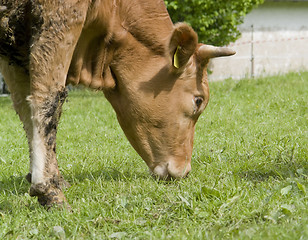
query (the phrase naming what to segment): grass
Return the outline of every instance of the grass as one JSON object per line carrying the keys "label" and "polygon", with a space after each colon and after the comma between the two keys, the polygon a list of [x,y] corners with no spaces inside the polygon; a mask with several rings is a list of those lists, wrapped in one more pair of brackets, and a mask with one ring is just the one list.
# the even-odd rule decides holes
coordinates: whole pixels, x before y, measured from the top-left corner
{"label": "grass", "polygon": [[221,82],[210,83],[211,99],[208,107],[199,120],[197,125],[192,164],[193,171],[187,179],[169,183],[159,182],[150,177],[145,164],[130,146],[118,124],[114,112],[102,94],[88,91],[74,91],[70,92],[68,101],[65,105],[58,134],[58,156],[60,168],[64,176],[72,185],[65,193],[74,211],[71,213],[54,209],[48,212],[37,203],[28,193],[29,185],[24,178],[28,170],[28,155],[25,136],[17,116],[13,111],[11,101],[6,97],[0,98],[0,235],[0,239],[257,239],[308,239],[308,199],[307,194],[308,178],[308,73],[291,73],[283,76],[237,81],[229,80]]}

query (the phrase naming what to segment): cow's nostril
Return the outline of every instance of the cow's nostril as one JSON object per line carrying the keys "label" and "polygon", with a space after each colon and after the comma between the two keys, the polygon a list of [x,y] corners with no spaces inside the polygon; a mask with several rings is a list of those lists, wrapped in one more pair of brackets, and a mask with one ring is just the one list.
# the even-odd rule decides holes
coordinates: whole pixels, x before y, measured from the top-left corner
{"label": "cow's nostril", "polygon": [[191,165],[190,162],[185,162],[185,164],[180,165],[176,162],[172,161],[170,161],[168,167],[168,173],[172,178],[179,179],[187,177],[187,176],[191,169]]}

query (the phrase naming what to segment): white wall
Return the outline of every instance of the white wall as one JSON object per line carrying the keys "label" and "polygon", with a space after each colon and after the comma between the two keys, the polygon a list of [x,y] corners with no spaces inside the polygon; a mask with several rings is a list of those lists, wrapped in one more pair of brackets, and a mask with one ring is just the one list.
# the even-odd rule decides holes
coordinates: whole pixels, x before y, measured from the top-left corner
{"label": "white wall", "polygon": [[[308,70],[308,2],[266,2],[246,16],[244,24],[240,26],[242,37],[234,43],[229,46],[238,52],[235,56],[226,58],[214,59],[211,64],[211,69],[214,73],[209,76],[210,80],[221,80],[227,78],[232,78],[237,79],[252,76],[270,75],[295,71]],[[253,25],[253,42],[252,37],[251,25]],[[253,55],[253,68],[251,61]],[[253,43],[253,52],[252,49],[252,41]]]}

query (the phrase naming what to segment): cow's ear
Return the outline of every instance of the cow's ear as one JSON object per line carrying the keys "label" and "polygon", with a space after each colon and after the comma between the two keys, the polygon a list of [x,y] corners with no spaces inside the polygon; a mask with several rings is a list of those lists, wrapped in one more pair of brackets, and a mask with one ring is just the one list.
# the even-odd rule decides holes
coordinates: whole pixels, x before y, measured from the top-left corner
{"label": "cow's ear", "polygon": [[194,53],[197,47],[198,42],[198,38],[197,35],[191,27],[184,23],[180,23],[176,25],[175,24],[175,28],[172,34],[169,45],[169,53],[172,58],[172,62],[174,67],[178,69],[184,66],[185,66],[189,59]]}

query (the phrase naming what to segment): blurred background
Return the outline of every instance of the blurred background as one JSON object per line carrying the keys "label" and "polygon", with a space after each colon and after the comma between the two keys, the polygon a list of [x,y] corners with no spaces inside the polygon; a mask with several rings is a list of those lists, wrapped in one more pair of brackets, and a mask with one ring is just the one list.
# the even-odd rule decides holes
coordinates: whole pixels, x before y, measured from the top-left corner
{"label": "blurred background", "polygon": [[210,80],[222,80],[228,78],[239,79],[249,77],[283,74],[292,71],[308,71],[308,0],[302,0],[293,1],[281,0],[271,1],[269,0],[263,3],[246,15],[242,24],[238,27],[241,34],[240,38],[233,43],[227,44],[231,47],[238,53],[234,56],[229,58],[215,59],[211,62],[210,68],[212,72],[210,76]]}
{"label": "blurred background", "polygon": [[1,73],[0,71],[0,94],[8,94],[8,90],[3,78],[2,74]]}

